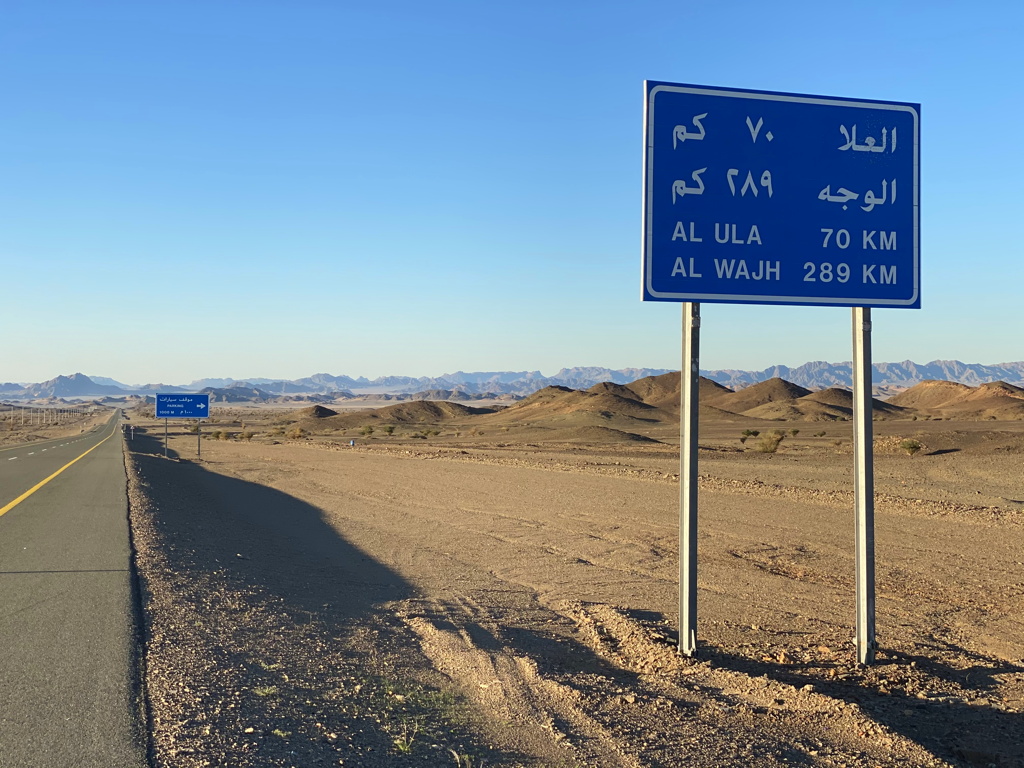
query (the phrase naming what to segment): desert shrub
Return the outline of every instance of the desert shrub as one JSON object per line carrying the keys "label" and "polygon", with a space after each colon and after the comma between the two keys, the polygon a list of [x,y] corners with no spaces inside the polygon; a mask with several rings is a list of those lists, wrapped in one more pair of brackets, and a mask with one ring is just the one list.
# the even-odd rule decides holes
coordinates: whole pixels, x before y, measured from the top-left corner
{"label": "desert shrub", "polygon": [[914,439],[905,439],[900,444],[900,448],[909,455],[913,456],[921,450],[922,446],[920,442]]}
{"label": "desert shrub", "polygon": [[739,438],[741,444],[745,444],[748,438],[748,436],[744,435]]}
{"label": "desert shrub", "polygon": [[217,439],[227,441],[233,439],[233,434],[225,430],[219,432]]}
{"label": "desert shrub", "polygon": [[774,454],[778,449],[785,436],[780,430],[775,430],[762,436],[757,446],[758,451],[764,453]]}
{"label": "desert shrub", "polygon": [[760,435],[760,432],[757,430],[745,429],[741,434],[742,436],[747,437],[756,437]]}
{"label": "desert shrub", "polygon": [[215,430],[210,433],[210,438],[213,439],[217,440],[221,439],[222,431],[220,430]]}
{"label": "desert shrub", "polygon": [[395,429],[395,425],[385,425],[382,429],[384,433],[390,436],[394,433]]}
{"label": "desert shrub", "polygon": [[374,434],[374,428],[369,425],[365,425],[361,430],[361,434],[368,436]]}
{"label": "desert shrub", "polygon": [[800,431],[800,430],[795,428],[790,430],[790,434],[793,438],[794,437],[798,435]]}
{"label": "desert shrub", "polygon": [[301,439],[307,437],[309,433],[304,429],[296,426],[286,432],[285,435],[288,439]]}
{"label": "desert shrub", "polygon": [[188,425],[187,432],[191,434],[195,434],[199,432],[199,425],[197,424]]}
{"label": "desert shrub", "polygon": [[814,434],[815,437],[824,437],[827,433],[823,430],[820,431]]}
{"label": "desert shrub", "polygon": [[251,431],[244,431],[239,434],[239,438],[246,441],[251,441],[255,433]]}

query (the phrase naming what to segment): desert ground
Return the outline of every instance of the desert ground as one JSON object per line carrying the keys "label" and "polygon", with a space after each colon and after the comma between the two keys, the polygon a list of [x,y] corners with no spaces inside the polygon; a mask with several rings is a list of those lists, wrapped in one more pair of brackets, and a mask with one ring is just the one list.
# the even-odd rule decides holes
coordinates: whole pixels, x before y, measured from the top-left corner
{"label": "desert ground", "polygon": [[810,393],[778,380],[734,393],[702,383],[698,656],[678,657],[678,373],[621,387],[603,384],[586,393],[550,388],[507,408],[474,408],[452,403],[405,403],[369,410],[216,408],[200,437],[174,422],[164,457],[163,425],[135,411],[126,451],[134,542],[140,580],[152,757],[156,766],[1005,766],[1024,765],[1024,410],[1024,389],[923,384],[876,406],[877,664],[860,668],[854,654],[854,559],[850,393]]}
{"label": "desert ground", "polygon": [[[102,407],[91,412],[78,414],[64,413],[57,415],[58,407],[49,405],[43,407],[53,412],[41,413],[42,407],[33,410],[27,407],[23,416],[21,408],[4,405],[0,407],[0,447],[36,442],[44,440],[75,436],[106,423],[110,416],[110,411]],[[59,406],[65,409],[81,406]]]}

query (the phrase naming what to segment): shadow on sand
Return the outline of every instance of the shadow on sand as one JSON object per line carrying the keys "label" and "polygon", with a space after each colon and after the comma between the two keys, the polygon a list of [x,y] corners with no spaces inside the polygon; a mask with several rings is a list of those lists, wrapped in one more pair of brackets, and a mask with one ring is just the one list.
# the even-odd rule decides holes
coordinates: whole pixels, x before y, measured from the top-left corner
{"label": "shadow on sand", "polygon": [[[762,676],[800,688],[809,684],[819,693],[839,701],[856,704],[866,716],[890,730],[915,742],[933,754],[956,765],[971,766],[1024,766],[1024,733],[1021,714],[1004,712],[984,702],[972,704],[953,696],[921,698],[896,689],[885,691],[839,679],[822,678],[819,661],[812,672],[807,665],[761,661],[713,647],[701,648],[701,656],[716,665],[755,677]],[[886,667],[915,665],[931,677],[956,683],[977,691],[992,690],[998,683],[993,678],[998,675],[1024,672],[1024,667],[977,656],[962,648],[946,648],[950,652],[977,663],[965,668],[953,668],[925,655],[913,655],[881,650],[875,667],[884,673]]]}
{"label": "shadow on sand", "polygon": [[[155,765],[182,765],[180,752],[204,754],[218,764],[237,766],[301,765],[395,765],[454,765],[449,747],[462,754],[487,757],[488,764],[531,762],[528,757],[494,749],[480,740],[458,699],[421,673],[428,666],[403,625],[385,608],[387,603],[412,596],[411,586],[400,576],[344,540],[324,519],[319,509],[275,489],[212,472],[171,450],[164,458],[163,433],[136,428],[127,446],[152,506],[151,537],[137,537],[139,548],[152,547],[162,567],[142,572],[148,676],[186,660],[193,668],[173,672],[177,680],[150,680]],[[160,734],[161,723],[178,723],[170,733]],[[133,526],[141,531],[147,523],[134,519]]]}

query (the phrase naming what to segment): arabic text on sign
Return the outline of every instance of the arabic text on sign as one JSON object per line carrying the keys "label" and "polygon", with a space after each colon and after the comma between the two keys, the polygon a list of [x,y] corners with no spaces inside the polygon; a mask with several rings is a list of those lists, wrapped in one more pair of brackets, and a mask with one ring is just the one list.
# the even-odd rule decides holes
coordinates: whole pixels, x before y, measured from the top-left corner
{"label": "arabic text on sign", "polygon": [[673,149],[677,148],[678,144],[684,143],[687,139],[694,140],[704,140],[706,133],[701,121],[706,118],[708,113],[703,113],[692,118],[693,124],[700,130],[691,134],[685,125],[676,125],[673,132]]}
{"label": "arabic text on sign", "polygon": [[[858,145],[857,138],[857,126],[853,125],[852,129],[848,129],[844,126],[840,126],[839,130],[845,137],[846,143],[838,147],[839,151],[854,150],[852,151],[882,153],[886,152],[887,136],[887,128],[881,128],[881,144],[873,137],[869,136],[864,139],[864,143]],[[891,133],[891,145],[890,152],[895,152],[897,139],[896,127],[893,127]]]}

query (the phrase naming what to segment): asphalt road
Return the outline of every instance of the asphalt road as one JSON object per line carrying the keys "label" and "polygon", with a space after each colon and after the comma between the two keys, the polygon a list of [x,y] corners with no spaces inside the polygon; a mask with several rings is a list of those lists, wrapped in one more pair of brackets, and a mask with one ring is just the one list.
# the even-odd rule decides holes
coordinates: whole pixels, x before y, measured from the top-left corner
{"label": "asphalt road", "polygon": [[132,591],[126,485],[120,428],[116,418],[104,427],[75,438],[58,439],[0,450],[0,768],[143,768],[146,764],[146,729],[143,716]]}

